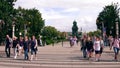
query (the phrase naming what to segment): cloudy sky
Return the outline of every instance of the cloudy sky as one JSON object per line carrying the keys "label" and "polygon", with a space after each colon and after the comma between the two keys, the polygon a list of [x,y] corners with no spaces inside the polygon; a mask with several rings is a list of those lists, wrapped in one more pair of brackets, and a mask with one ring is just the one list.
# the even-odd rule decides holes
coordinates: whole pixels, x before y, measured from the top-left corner
{"label": "cloudy sky", "polygon": [[31,8],[35,8],[39,10],[42,14],[42,18],[45,19],[45,25],[47,26],[51,26],[55,27],[60,31],[73,31],[71,30],[73,23],[73,21],[76,20],[77,22],[77,24],[80,32],[80,28],[82,28],[83,32],[87,32],[96,30],[96,19],[99,13],[100,12],[102,11],[104,6],[106,5],[110,5],[113,1],[113,3],[117,3],[117,1],[120,5],[120,0],[17,0],[17,2],[15,4],[15,8],[18,8],[20,6],[24,8],[28,8],[27,9]]}

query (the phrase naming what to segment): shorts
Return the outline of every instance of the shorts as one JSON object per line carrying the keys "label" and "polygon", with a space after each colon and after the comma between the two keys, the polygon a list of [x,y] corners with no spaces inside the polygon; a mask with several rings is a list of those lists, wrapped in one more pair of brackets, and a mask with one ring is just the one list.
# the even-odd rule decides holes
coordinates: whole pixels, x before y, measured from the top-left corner
{"label": "shorts", "polygon": [[95,50],[95,54],[100,54],[100,51]]}
{"label": "shorts", "polygon": [[20,51],[22,48],[20,45],[19,47]]}
{"label": "shorts", "polygon": [[32,56],[34,52],[36,56],[37,53],[35,49],[31,49],[31,54]]}
{"label": "shorts", "polygon": [[94,52],[94,49],[88,49],[90,50],[86,50],[89,52]]}
{"label": "shorts", "polygon": [[114,53],[117,54],[119,53],[119,48],[115,47],[113,47]]}
{"label": "shorts", "polygon": [[103,50],[102,46],[100,49],[100,54],[102,54]]}

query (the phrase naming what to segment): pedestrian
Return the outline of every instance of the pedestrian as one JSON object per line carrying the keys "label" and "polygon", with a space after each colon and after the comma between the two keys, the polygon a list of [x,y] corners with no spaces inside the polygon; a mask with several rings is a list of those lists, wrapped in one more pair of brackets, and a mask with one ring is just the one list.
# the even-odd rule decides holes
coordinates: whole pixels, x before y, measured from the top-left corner
{"label": "pedestrian", "polygon": [[78,40],[76,36],[75,35],[73,39],[74,43],[73,41],[74,45],[78,45],[77,40]]}
{"label": "pedestrian", "polygon": [[40,46],[43,46],[42,40],[43,39],[39,38]]}
{"label": "pedestrian", "polygon": [[23,38],[21,37],[20,36],[19,40],[18,44],[19,42],[18,50],[19,48],[19,54],[17,55],[21,55],[21,54],[23,51]]}
{"label": "pedestrian", "polygon": [[12,45],[12,39],[8,36],[10,35],[6,35],[6,44],[5,49],[6,55],[9,59],[10,55],[11,49],[10,49]]}
{"label": "pedestrian", "polygon": [[101,56],[101,55],[104,49],[104,42],[101,36],[100,38],[100,58]]}
{"label": "pedestrian", "polygon": [[83,53],[83,57],[86,58],[87,56],[86,43],[87,38],[88,37],[84,36],[81,41],[81,50]]}
{"label": "pedestrian", "polygon": [[94,43],[95,56],[95,61],[99,61],[100,59],[100,39],[101,38],[97,37],[95,42]]}
{"label": "pedestrian", "polygon": [[17,57],[17,49],[18,51],[17,46],[18,48],[17,43],[18,45],[17,37],[14,36],[13,39],[13,48],[12,46],[14,53],[14,59],[18,58]]}
{"label": "pedestrian", "polygon": [[114,39],[111,35],[109,38],[110,47],[113,45]]}
{"label": "pedestrian", "polygon": [[110,46],[110,51],[113,46],[114,54],[115,52],[114,59],[116,61],[118,61],[118,56],[120,48],[120,42],[118,38],[116,36],[113,42],[113,44],[114,45]]}
{"label": "pedestrian", "polygon": [[86,46],[87,50],[88,59],[92,57],[93,55],[94,50],[93,45],[93,41],[92,43],[91,37],[88,37],[86,42]]}
{"label": "pedestrian", "polygon": [[25,36],[23,44],[24,54],[24,58],[25,60],[29,60],[28,52],[29,48],[29,43],[28,36]]}
{"label": "pedestrian", "polygon": [[37,59],[37,54],[36,56],[37,52],[37,39],[36,41],[35,36],[32,36],[31,44],[30,49],[31,47],[31,59],[29,60],[33,60],[33,54],[35,54],[35,59]]}
{"label": "pedestrian", "polygon": [[74,40],[72,36],[71,36],[69,40],[70,42],[70,46],[71,48],[74,44]]}

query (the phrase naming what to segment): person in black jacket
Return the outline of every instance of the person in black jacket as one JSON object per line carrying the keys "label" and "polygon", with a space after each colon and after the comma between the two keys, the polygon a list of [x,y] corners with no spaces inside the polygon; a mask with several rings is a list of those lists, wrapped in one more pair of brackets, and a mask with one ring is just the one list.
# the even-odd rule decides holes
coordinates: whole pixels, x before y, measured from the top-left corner
{"label": "person in black jacket", "polygon": [[81,50],[83,53],[83,57],[86,58],[87,57],[86,46],[86,40],[87,38],[88,37],[84,36],[81,41]]}
{"label": "person in black jacket", "polygon": [[91,58],[94,50],[93,45],[93,43],[90,37],[88,37],[86,43],[87,52],[88,56],[88,59]]}
{"label": "person in black jacket", "polygon": [[6,43],[5,48],[6,56],[9,57],[10,57],[10,53],[11,43],[12,39],[8,36],[10,35],[6,35]]}
{"label": "person in black jacket", "polygon": [[36,57],[37,51],[37,41],[34,35],[32,37],[31,44],[30,49],[31,47],[31,59],[29,60],[33,60],[33,54],[35,54],[35,59],[37,59],[37,55]]}
{"label": "person in black jacket", "polygon": [[28,36],[25,36],[25,38],[23,44],[24,54],[24,58],[25,60],[29,60],[28,52],[29,48],[29,43]]}
{"label": "person in black jacket", "polygon": [[21,55],[23,50],[23,44],[24,40],[23,42],[23,37],[20,37],[18,42],[19,46],[18,45],[19,53],[18,55]]}
{"label": "person in black jacket", "polygon": [[12,46],[14,53],[14,59],[18,58],[17,57],[17,43],[18,45],[17,37],[14,36],[13,39],[13,48]]}

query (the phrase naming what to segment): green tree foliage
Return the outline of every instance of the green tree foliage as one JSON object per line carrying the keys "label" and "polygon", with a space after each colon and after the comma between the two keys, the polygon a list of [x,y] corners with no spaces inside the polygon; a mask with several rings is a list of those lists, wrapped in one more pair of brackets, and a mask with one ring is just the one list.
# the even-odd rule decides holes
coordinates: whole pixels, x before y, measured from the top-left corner
{"label": "green tree foliage", "polygon": [[1,36],[0,42],[1,42],[5,40],[5,35],[8,34],[12,37],[12,30],[13,20],[15,23],[14,22],[15,26],[15,35],[19,37],[19,33],[22,32],[22,35],[24,35],[24,31],[25,27],[25,25],[29,36],[33,35],[38,36],[41,32],[41,30],[44,26],[44,21],[41,16],[41,13],[36,9],[35,8],[31,9],[26,9],[19,7],[18,9],[14,9],[14,2],[16,2],[16,0],[0,0],[0,22],[1,20],[5,22],[5,25],[4,26],[0,24],[0,30],[1,28],[0,33],[0,38]]}
{"label": "green tree foliage", "polygon": [[18,18],[16,19],[18,19],[16,23],[16,29],[20,29],[19,30],[17,33],[18,36],[19,32],[23,32],[21,33],[24,34],[24,30],[27,29],[27,35],[31,36],[34,35],[38,37],[41,32],[41,30],[44,26],[44,21],[41,16],[41,13],[36,9],[26,9],[19,7],[18,10],[16,10]]}
{"label": "green tree foliage", "polygon": [[87,33],[88,36],[101,36],[101,32],[102,31],[98,30],[96,31],[95,31]]}
{"label": "green tree foliage", "polygon": [[5,35],[8,34],[11,36],[12,36],[12,31],[11,33],[12,29],[12,22],[14,14],[15,13],[14,10],[13,5],[14,7],[14,2],[17,0],[0,0],[0,20],[3,20],[5,23],[4,27],[3,25],[1,32],[0,30],[0,39],[1,37],[0,42],[1,42],[5,39]]}
{"label": "green tree foliage", "polygon": [[42,35],[43,37],[42,36],[43,40],[44,41],[46,42],[46,44],[50,44],[55,42],[53,41],[56,40],[59,35],[59,33],[55,27],[49,26],[45,26],[47,27],[44,27],[42,31]]}
{"label": "green tree foliage", "polygon": [[[116,21],[119,21],[119,14],[118,3],[113,3],[115,4],[108,5],[104,7],[104,8],[99,14],[96,21],[97,27],[99,29],[102,31],[103,31],[103,27],[105,27],[107,36],[111,35],[115,36],[116,34]],[[120,23],[119,24],[120,26]],[[120,27],[119,28],[120,30]],[[120,31],[119,30],[119,32],[120,32]]]}
{"label": "green tree foliage", "polygon": [[60,34],[59,34],[61,38],[61,40],[65,40],[66,38],[66,34],[68,33],[64,32],[60,32]]}
{"label": "green tree foliage", "polygon": [[72,35],[78,37],[78,29],[77,22],[75,21],[73,22],[72,31]]}
{"label": "green tree foliage", "polygon": [[41,30],[44,26],[44,21],[41,16],[41,12],[40,14],[39,11],[35,9],[30,9],[29,12],[30,13],[29,16],[30,14],[29,18],[31,23],[30,26],[29,33],[33,35],[38,36],[41,32]]}

